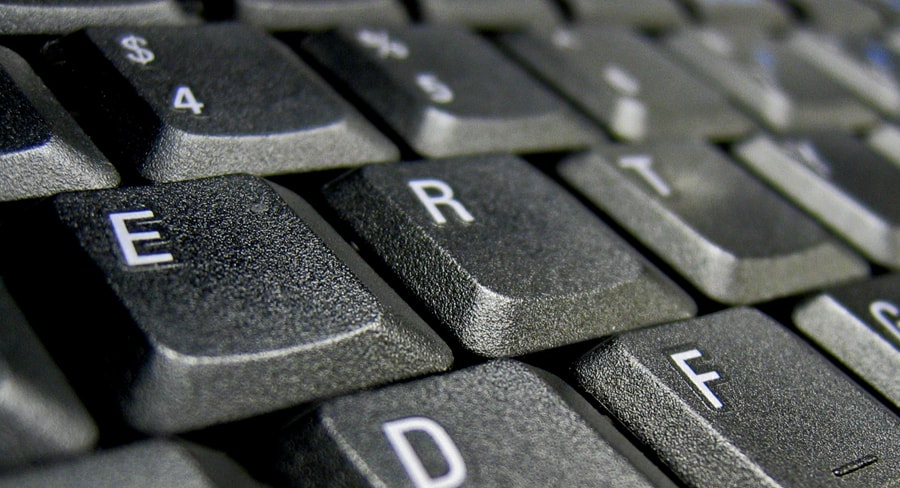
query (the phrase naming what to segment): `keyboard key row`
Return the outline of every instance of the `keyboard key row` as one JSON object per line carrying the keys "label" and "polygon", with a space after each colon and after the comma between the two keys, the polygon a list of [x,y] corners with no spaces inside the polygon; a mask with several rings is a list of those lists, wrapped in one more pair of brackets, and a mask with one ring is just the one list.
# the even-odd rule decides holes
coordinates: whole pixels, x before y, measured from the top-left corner
{"label": "keyboard key row", "polygon": [[[890,486],[900,477],[900,420],[858,388],[814,350],[772,320],[750,309],[734,309],[704,317],[625,333],[604,341],[576,363],[576,381],[653,453],[652,460],[636,449],[611,422],[561,379],[517,361],[504,360],[329,400],[288,424],[262,436],[243,449],[257,452],[259,463],[249,465],[254,477],[286,486],[332,486],[336,483],[372,486],[530,486],[550,478],[571,486],[675,487],[652,461],[660,461],[689,486],[701,488],[728,485],[803,486]],[[85,486],[110,486],[108,480],[131,480],[149,486],[202,482],[220,486],[256,486],[222,454],[182,442],[151,440],[26,472],[0,477],[0,486],[48,486],[68,477]],[[885,296],[887,282],[873,296]],[[521,464],[523,457],[541,461]]]}

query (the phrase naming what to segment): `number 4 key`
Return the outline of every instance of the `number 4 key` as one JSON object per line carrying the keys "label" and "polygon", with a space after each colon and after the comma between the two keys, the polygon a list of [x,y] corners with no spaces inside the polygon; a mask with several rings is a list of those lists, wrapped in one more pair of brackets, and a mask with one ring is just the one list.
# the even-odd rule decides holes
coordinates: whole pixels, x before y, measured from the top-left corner
{"label": "number 4 key", "polygon": [[258,31],[240,25],[209,25],[201,27],[90,28],[65,37],[47,49],[47,54],[56,62],[58,80],[82,80],[74,83],[72,101],[84,115],[85,126],[100,147],[123,166],[123,174],[154,181],[172,181],[240,172],[263,175],[331,168],[397,159],[397,149],[333,92],[287,48]]}

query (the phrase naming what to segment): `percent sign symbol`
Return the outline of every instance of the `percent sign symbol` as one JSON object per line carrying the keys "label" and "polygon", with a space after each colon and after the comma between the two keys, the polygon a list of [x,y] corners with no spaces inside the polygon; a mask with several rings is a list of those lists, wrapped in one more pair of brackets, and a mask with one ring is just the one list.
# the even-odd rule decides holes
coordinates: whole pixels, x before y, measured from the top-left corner
{"label": "percent sign symbol", "polygon": [[386,31],[376,31],[364,29],[358,32],[357,37],[360,43],[369,48],[375,49],[379,57],[383,59],[393,58],[400,60],[406,59],[409,55],[409,50],[406,44],[400,41],[392,39]]}

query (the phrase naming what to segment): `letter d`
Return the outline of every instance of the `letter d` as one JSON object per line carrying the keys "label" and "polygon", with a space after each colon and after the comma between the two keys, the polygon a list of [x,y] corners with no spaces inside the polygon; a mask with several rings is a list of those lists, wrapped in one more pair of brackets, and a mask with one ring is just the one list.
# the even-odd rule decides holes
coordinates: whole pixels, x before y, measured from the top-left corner
{"label": "letter d", "polygon": [[[454,488],[459,486],[466,480],[466,467],[460,452],[444,428],[433,420],[423,417],[408,417],[387,422],[382,425],[382,430],[388,439],[413,484],[417,488]],[[406,436],[410,431],[419,431],[427,434],[438,448],[447,464],[448,468],[446,473],[433,478],[428,472]]]}

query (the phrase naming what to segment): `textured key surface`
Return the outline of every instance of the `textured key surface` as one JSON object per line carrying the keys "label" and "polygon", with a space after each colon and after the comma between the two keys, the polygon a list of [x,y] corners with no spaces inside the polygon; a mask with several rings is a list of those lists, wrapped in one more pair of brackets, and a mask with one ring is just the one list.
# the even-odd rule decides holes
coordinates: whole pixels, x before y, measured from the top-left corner
{"label": "textured key surface", "polygon": [[517,33],[504,35],[500,41],[554,86],[574,100],[593,117],[602,122],[615,137],[628,141],[650,139],[710,136],[714,138],[733,137],[750,130],[752,124],[734,109],[715,91],[664,56],[653,46],[630,31],[607,26],[594,26],[561,30],[542,36]]}
{"label": "textured key surface", "polygon": [[525,28],[546,28],[561,22],[560,13],[552,3],[545,0],[416,0],[417,10],[422,19],[428,22],[460,24],[480,28],[510,29]]}
{"label": "textured key surface", "polygon": [[382,168],[368,166],[331,183],[325,190],[328,201],[369,247],[422,303],[468,349],[486,356],[514,355],[566,344],[638,326],[689,316],[695,308],[688,298],[657,274],[592,214],[548,179],[518,159],[509,156],[485,157],[405,164]]}
{"label": "textured key surface", "polygon": [[92,25],[178,25],[196,22],[187,15],[176,0],[2,0],[0,4],[0,34],[61,34]]}
{"label": "textured key surface", "polygon": [[847,134],[829,132],[810,134],[777,142],[765,136],[756,137],[739,145],[735,151],[737,157],[763,179],[857,247],[870,258],[882,264],[896,268],[900,267],[900,207],[897,203],[896,190],[900,184],[900,167],[884,158]]}
{"label": "textured key surface", "polygon": [[697,30],[683,30],[666,39],[665,44],[677,58],[709,79],[722,89],[734,103],[756,116],[761,123],[774,131],[785,132],[828,127],[837,129],[863,127],[875,122],[875,114],[853,97],[845,89],[816,69],[803,58],[783,45],[767,38],[762,32],[733,28],[726,31],[708,28]]}
{"label": "textured key surface", "polygon": [[414,150],[427,157],[442,157],[487,152],[534,152],[585,146],[598,137],[577,114],[526,75],[485,41],[465,31],[444,27],[412,27],[407,29],[348,29],[309,38],[303,45],[318,61],[334,72],[399,133]]}
{"label": "textured key surface", "polygon": [[615,24],[621,23],[652,27],[669,26],[679,24],[683,21],[683,16],[676,3],[670,0],[565,0],[565,2],[573,12],[577,19],[582,21]]}
{"label": "textured key surface", "polygon": [[[313,211],[295,196],[291,209],[267,184],[251,177],[237,176],[103,192],[66,194],[54,200],[54,211],[63,225],[60,239],[75,239],[90,259],[86,270],[50,269],[55,284],[71,295],[60,299],[73,308],[61,317],[49,310],[43,319],[45,335],[72,315],[88,321],[59,334],[69,338],[53,348],[80,387],[118,394],[125,419],[141,431],[181,431],[253,415],[353,389],[447,368],[452,360],[447,346],[365,267],[348,268],[318,236],[325,232]],[[111,362],[115,367],[96,366],[110,378],[107,385],[92,376],[94,363]],[[108,285],[92,288],[87,278],[99,273]],[[41,258],[40,246],[29,251]],[[69,289],[76,282],[84,291]],[[333,247],[338,240],[325,236]],[[337,251],[352,258],[352,251]]]}
{"label": "textured key surface", "polygon": [[689,321],[622,334],[602,344],[580,361],[576,371],[584,388],[691,486],[891,487],[900,479],[900,419],[859,389],[815,351],[765,315],[748,309],[737,309]]}
{"label": "textured key surface", "polygon": [[0,488],[45,488],[51,486],[77,488],[120,488],[124,487],[145,488],[169,488],[173,487],[194,488],[232,487],[239,488],[262,488],[261,484],[249,477],[244,471],[225,455],[196,445],[165,440],[151,440],[118,448],[80,459],[43,467],[37,470],[4,476],[0,475]]}
{"label": "textured key surface", "polygon": [[119,175],[102,154],[97,150],[71,117],[59,104],[23,59],[10,50],[0,47],[0,107],[0,126],[4,127],[0,135],[0,201],[46,196],[63,191],[114,187],[119,181]]}
{"label": "textured key surface", "polygon": [[881,393],[896,406],[900,407],[900,343],[900,276],[896,274],[827,291],[801,305],[794,313],[794,321],[799,329]]}
{"label": "textured key surface", "polygon": [[[285,435],[280,470],[291,486],[394,486],[398,487],[479,486],[493,487],[576,486],[645,488],[674,486],[634,450],[614,428],[568,386],[540,371],[514,361],[498,361],[448,374],[334,400],[319,407],[311,416],[292,425]],[[627,453],[650,474],[642,474],[622,452]]]}
{"label": "textured key surface", "polygon": [[791,20],[782,3],[776,0],[684,0],[684,2],[694,15],[703,20],[713,24],[728,25],[745,25],[750,24],[763,28],[773,29],[786,27]]}
{"label": "textured key surface", "polygon": [[803,31],[792,35],[787,45],[862,99],[885,114],[896,119],[900,114],[900,83],[898,83],[898,63],[900,56],[893,52],[879,38],[858,36],[843,39],[835,35],[824,35]]}
{"label": "textured key surface", "polygon": [[90,124],[90,134],[127,169],[153,181],[170,181],[240,172],[271,174],[355,165],[365,162],[395,160],[397,149],[328,88],[284,46],[255,30],[237,25],[223,24],[191,28],[98,28],[76,33],[49,47],[49,56],[61,65],[57,71],[67,84],[80,80],[79,90],[93,94],[79,103]]}
{"label": "textured key surface", "polygon": [[576,156],[564,162],[559,170],[566,180],[619,222],[710,297],[728,303],[750,303],[791,294],[868,274],[868,266],[811,219],[785,202],[773,191],[760,183],[719,152],[703,144],[674,142],[627,148],[597,147],[596,153]]}
{"label": "textured key surface", "polygon": [[863,2],[856,0],[788,0],[789,3],[799,9],[802,14],[818,29],[846,33],[863,33],[875,31],[881,26],[882,22],[877,12],[869,2]]}
{"label": "textured key surface", "polygon": [[21,312],[8,293],[2,279],[0,279],[0,359],[0,468],[7,468],[25,463],[39,461],[90,450],[96,441],[97,428],[30,328]]}
{"label": "textured key surface", "polygon": [[[310,29],[316,30],[330,28],[340,25],[372,23],[377,24],[396,24],[406,22],[406,13],[397,0],[348,0],[332,1],[310,0],[236,0],[234,6],[234,15],[237,20],[259,26],[269,30]],[[215,0],[209,3],[217,3]]]}

